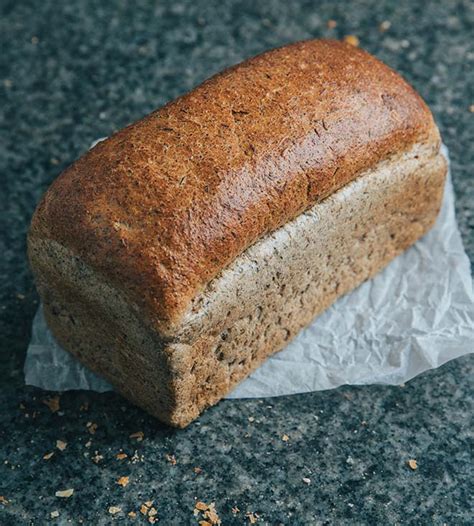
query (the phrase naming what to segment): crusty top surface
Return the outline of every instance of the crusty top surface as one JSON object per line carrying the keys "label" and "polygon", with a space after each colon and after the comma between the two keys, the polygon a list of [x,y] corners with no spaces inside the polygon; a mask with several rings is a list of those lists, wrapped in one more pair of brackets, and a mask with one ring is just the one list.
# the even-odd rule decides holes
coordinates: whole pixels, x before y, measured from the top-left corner
{"label": "crusty top surface", "polygon": [[224,71],[208,80],[192,91],[101,142],[62,173],[46,193],[35,214],[29,235],[52,239],[68,247],[120,289],[159,326],[168,329],[178,322],[198,292],[235,258],[258,239],[282,225],[353,179],[362,171],[394,153],[402,152],[415,143],[433,140],[435,127],[429,110],[413,89],[396,73],[366,52],[344,43],[326,40],[312,40],[294,44],[267,52]]}

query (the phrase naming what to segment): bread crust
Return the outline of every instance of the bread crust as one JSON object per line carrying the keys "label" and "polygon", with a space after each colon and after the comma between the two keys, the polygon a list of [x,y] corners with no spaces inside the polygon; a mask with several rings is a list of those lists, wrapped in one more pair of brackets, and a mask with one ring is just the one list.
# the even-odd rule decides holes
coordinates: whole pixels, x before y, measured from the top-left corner
{"label": "bread crust", "polygon": [[98,144],[61,174],[44,196],[34,216],[29,235],[31,240],[52,240],[67,248],[125,296],[129,304],[165,337],[173,336],[195,299],[216,276],[256,241],[273,232],[386,158],[406,152],[416,143],[439,144],[439,136],[428,108],[412,88],[391,69],[362,50],[337,41],[311,40],[272,50],[219,73],[185,95]]}

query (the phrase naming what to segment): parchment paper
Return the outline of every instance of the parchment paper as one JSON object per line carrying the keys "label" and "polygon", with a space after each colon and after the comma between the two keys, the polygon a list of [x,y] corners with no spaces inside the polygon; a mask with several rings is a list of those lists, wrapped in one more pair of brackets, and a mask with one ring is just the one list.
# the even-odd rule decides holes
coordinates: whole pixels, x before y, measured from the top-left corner
{"label": "parchment paper", "polygon": [[[405,253],[394,260],[383,272],[340,299],[306,329],[284,350],[274,355],[231,393],[228,398],[264,397],[300,393],[334,388],[344,384],[401,384],[421,373],[474,350],[474,301],[469,259],[464,251],[454,212],[454,194],[449,173],[442,209],[435,226],[428,234]],[[25,363],[25,382],[49,390],[88,389],[99,391],[111,390],[111,386],[86,369],[57,345],[47,327],[40,307],[33,323],[32,336]]]}

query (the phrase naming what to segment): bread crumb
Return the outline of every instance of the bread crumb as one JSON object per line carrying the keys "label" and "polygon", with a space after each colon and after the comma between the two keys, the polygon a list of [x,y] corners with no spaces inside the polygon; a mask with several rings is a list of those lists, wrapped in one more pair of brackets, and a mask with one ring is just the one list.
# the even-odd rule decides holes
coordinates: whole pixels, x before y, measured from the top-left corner
{"label": "bread crumb", "polygon": [[209,525],[210,526],[220,525],[221,521],[219,517],[215,508],[215,503],[207,504],[201,501],[197,501],[195,505],[194,512],[194,516],[198,517],[201,512],[203,520],[198,521],[200,525],[203,526]]}
{"label": "bread crumb", "polygon": [[145,501],[144,505],[145,504],[149,509],[152,506],[154,501],[152,500],[148,500],[150,501]]}
{"label": "bread crumb", "polygon": [[126,487],[129,483],[129,477],[127,476],[122,476],[117,480],[117,484],[123,487]]}
{"label": "bread crumb", "polygon": [[168,462],[173,465],[176,465],[177,462],[175,456],[173,455],[166,454],[165,456]]}
{"label": "bread crumb", "polygon": [[90,422],[89,421],[86,425],[90,434],[95,434],[98,427],[98,424]]}
{"label": "bread crumb", "polygon": [[65,450],[67,446],[67,442],[65,442],[61,440],[57,440],[56,443],[56,448],[60,450],[60,451],[64,451]]}
{"label": "bread crumb", "polygon": [[287,434],[283,434],[281,438],[282,440],[282,441],[286,442],[289,441],[289,436]]}
{"label": "bread crumb", "polygon": [[57,497],[64,498],[68,498],[72,496],[74,492],[74,489],[70,488],[71,489],[60,490],[56,491],[55,496]]}
{"label": "bread crumb", "polygon": [[8,505],[9,503],[8,499],[5,497],[1,495],[0,496],[0,503],[4,505]]}
{"label": "bread crumb", "polygon": [[382,22],[381,22],[379,26],[379,31],[382,32],[386,32],[391,26],[391,22],[387,20],[386,20]]}
{"label": "bread crumb", "polygon": [[85,443],[85,447],[88,448],[90,448],[92,444],[92,442],[90,439],[89,441]]}
{"label": "bread crumb", "polygon": [[412,470],[416,470],[418,468],[417,461],[414,459],[409,459],[407,463],[408,463],[408,465]]}
{"label": "bread crumb", "polygon": [[234,515],[239,513],[240,511],[240,510],[236,505],[234,508],[233,506],[231,510]]}
{"label": "bread crumb", "polygon": [[335,20],[331,19],[327,21],[327,28],[329,29],[333,29],[337,27],[337,22]]}
{"label": "bread crumb", "polygon": [[56,396],[42,401],[45,405],[49,406],[48,407],[52,413],[56,413],[60,408],[60,400],[59,396]]}
{"label": "bread crumb", "polygon": [[95,454],[93,458],[92,456],[92,460],[97,464],[104,458],[103,455],[99,454],[98,451],[95,451]]}
{"label": "bread crumb", "polygon": [[48,460],[52,458],[54,454],[54,452],[50,452],[50,453],[45,454],[43,457],[44,460]]}
{"label": "bread crumb", "polygon": [[253,422],[255,421],[255,418],[251,416],[252,417],[248,417],[248,421],[252,423]]}
{"label": "bread crumb", "polygon": [[140,512],[144,515],[147,515],[148,511],[148,507],[144,504],[142,504],[140,508]]}
{"label": "bread crumb", "polygon": [[257,521],[259,516],[257,515],[259,514],[247,512],[246,516],[251,524],[255,524]]}
{"label": "bread crumb", "polygon": [[138,440],[137,441],[137,442],[141,442],[144,438],[144,433],[141,431],[137,431],[139,432],[135,432],[129,435],[129,438]]}
{"label": "bread crumb", "polygon": [[309,485],[311,483],[311,479],[306,477],[302,477],[304,478],[302,479],[305,484]]}
{"label": "bread crumb", "polygon": [[354,35],[347,35],[344,37],[344,41],[349,44],[355,47],[358,47],[360,43],[360,41],[358,37]]}
{"label": "bread crumb", "polygon": [[50,517],[52,518],[56,518],[60,516],[59,511],[55,510],[50,513]]}
{"label": "bread crumb", "polygon": [[157,519],[155,517],[151,516],[148,517],[148,522],[152,524],[154,524],[155,523]]}
{"label": "bread crumb", "polygon": [[199,467],[194,467],[193,470],[195,474],[200,474],[202,471],[203,470]]}
{"label": "bread crumb", "polygon": [[115,506],[111,506],[108,508],[108,512],[111,514],[116,514],[121,512],[123,510],[119,507]]}
{"label": "bread crumb", "polygon": [[116,455],[116,459],[121,460],[123,460],[127,458],[129,456],[125,453],[121,452]]}
{"label": "bread crumb", "polygon": [[151,507],[149,510],[148,515],[152,517],[157,515],[158,512],[157,511],[154,507]]}
{"label": "bread crumb", "polygon": [[474,113],[474,104],[471,104],[469,107],[469,111],[472,113]]}
{"label": "bread crumb", "polygon": [[137,514],[136,513],[135,511],[130,511],[127,515],[132,518],[135,518]]}

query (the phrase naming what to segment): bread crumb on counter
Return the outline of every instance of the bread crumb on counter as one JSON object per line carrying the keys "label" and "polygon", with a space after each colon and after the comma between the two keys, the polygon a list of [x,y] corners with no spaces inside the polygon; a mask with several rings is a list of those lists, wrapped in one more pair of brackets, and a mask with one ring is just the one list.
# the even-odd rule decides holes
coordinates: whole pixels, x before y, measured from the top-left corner
{"label": "bread crumb on counter", "polygon": [[144,433],[142,431],[138,431],[129,435],[129,438],[134,439],[136,439],[137,442],[139,442],[143,441],[144,437]]}
{"label": "bread crumb on counter", "polygon": [[57,440],[56,443],[56,448],[60,450],[60,451],[64,451],[67,447],[67,442],[61,440]]}
{"label": "bread crumb on counter", "polygon": [[409,467],[413,470],[416,470],[418,467],[417,461],[414,459],[409,459],[407,463]]}
{"label": "bread crumb on counter", "polygon": [[55,494],[56,497],[64,498],[68,498],[72,496],[74,493],[74,489],[72,488],[68,488],[70,489],[60,490],[56,491]]}
{"label": "bread crumb on counter", "polygon": [[331,19],[327,21],[327,28],[329,29],[333,29],[337,27],[337,21]]}
{"label": "bread crumb on counter", "polygon": [[48,399],[43,400],[42,402],[49,408],[52,413],[55,413],[59,411],[60,407],[60,400],[59,396],[55,396]]}
{"label": "bread crumb on counter", "polygon": [[358,47],[360,43],[360,41],[358,37],[354,35],[346,35],[343,40],[347,43],[355,47]]}
{"label": "bread crumb on counter", "polygon": [[129,476],[122,476],[117,480],[117,484],[123,487],[126,487],[129,483]]}
{"label": "bread crumb on counter", "polygon": [[385,20],[379,24],[379,31],[382,32],[386,32],[391,26],[391,22],[387,20]]}

